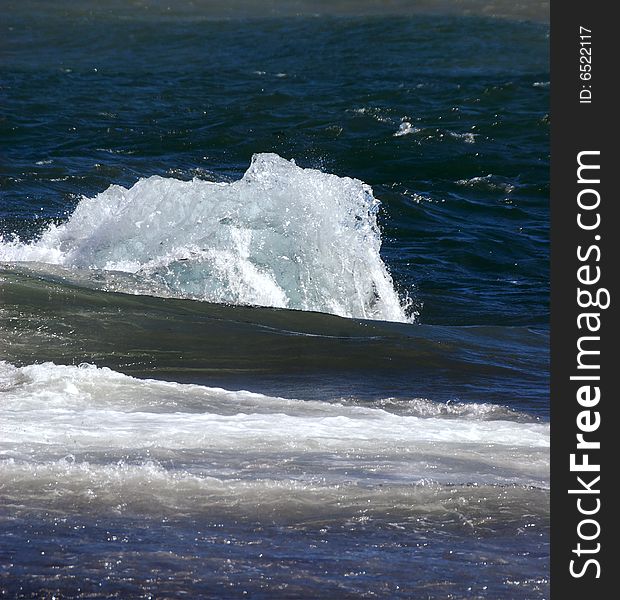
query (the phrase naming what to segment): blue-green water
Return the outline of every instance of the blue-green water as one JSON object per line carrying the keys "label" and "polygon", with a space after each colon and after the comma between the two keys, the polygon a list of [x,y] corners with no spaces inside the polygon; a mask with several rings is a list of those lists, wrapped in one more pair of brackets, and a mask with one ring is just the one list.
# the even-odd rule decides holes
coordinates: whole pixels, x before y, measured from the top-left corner
{"label": "blue-green water", "polygon": [[548,24],[479,16],[406,14],[220,17],[198,5],[170,11],[132,4],[113,10],[24,2],[3,16],[0,102],[0,399],[3,415],[0,449],[1,588],[11,597],[264,597],[543,598],[548,596],[548,199],[549,103]]}

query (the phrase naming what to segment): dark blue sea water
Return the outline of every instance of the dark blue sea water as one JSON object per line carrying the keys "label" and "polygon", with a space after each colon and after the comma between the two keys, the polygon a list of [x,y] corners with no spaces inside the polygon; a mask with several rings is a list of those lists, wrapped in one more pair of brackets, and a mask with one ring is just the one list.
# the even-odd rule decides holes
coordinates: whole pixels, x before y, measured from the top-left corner
{"label": "dark blue sea water", "polygon": [[486,4],[471,14],[418,14],[399,5],[393,14],[356,14],[343,2],[330,11],[267,8],[190,5],[25,2],[12,5],[2,18],[0,73],[0,478],[0,586],[6,597],[257,598],[544,598],[548,597],[548,365],[549,27],[537,12],[498,18]]}

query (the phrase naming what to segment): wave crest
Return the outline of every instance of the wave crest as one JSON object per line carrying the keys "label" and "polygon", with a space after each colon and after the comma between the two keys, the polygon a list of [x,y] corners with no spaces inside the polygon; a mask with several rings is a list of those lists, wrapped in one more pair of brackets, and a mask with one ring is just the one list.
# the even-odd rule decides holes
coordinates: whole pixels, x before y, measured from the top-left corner
{"label": "wave crest", "polygon": [[380,256],[381,237],[376,218],[379,203],[369,186],[358,180],[301,168],[275,154],[256,154],[243,178],[232,183],[214,183],[200,180],[184,181],[156,176],[142,179],[129,189],[114,184],[94,198],[83,198],[67,222],[49,227],[35,243],[0,242],[0,261],[38,261],[73,268],[126,272],[139,275],[142,280],[150,283],[156,296],[162,289],[171,295],[220,303],[268,306],[330,313],[347,317],[407,322],[406,304],[400,300],[388,271]]}

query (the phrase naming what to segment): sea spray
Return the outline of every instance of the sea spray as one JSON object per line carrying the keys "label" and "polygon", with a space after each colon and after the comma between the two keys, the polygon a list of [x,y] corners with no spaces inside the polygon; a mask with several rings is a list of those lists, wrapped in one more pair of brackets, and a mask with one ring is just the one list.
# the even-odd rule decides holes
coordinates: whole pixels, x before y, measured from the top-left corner
{"label": "sea spray", "polygon": [[[0,261],[37,261],[81,269],[119,271],[138,275],[143,283],[150,282],[154,294],[163,289],[170,295],[219,303],[268,306],[330,313],[342,316],[404,322],[411,320],[380,255],[381,237],[376,218],[379,203],[369,186],[358,180],[302,168],[274,154],[256,154],[242,179],[232,183],[214,183],[200,180],[184,181],[156,176],[142,179],[129,189],[114,184],[94,198],[83,198],[67,222],[51,226],[32,244],[5,242],[0,245]],[[133,283],[121,291],[133,291]]]}

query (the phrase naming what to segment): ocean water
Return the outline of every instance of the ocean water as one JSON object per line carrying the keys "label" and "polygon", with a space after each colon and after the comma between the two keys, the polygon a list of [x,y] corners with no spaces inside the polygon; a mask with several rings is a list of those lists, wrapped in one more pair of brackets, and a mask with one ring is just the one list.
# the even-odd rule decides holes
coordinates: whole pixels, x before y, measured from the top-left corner
{"label": "ocean water", "polygon": [[540,599],[549,595],[548,209],[549,87],[547,3],[432,3],[320,2],[279,3],[37,2],[10,3],[1,23],[0,116],[0,591],[9,598],[293,598]]}

